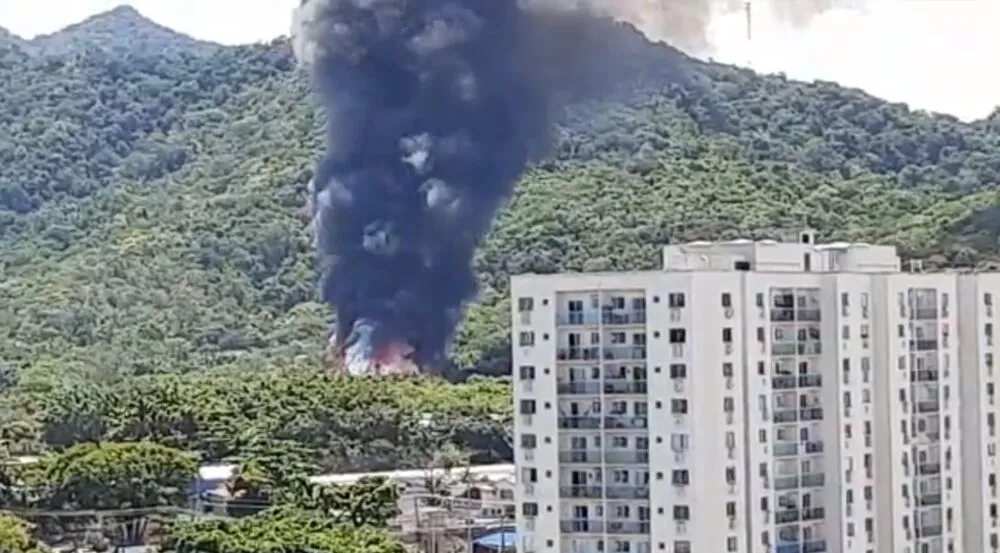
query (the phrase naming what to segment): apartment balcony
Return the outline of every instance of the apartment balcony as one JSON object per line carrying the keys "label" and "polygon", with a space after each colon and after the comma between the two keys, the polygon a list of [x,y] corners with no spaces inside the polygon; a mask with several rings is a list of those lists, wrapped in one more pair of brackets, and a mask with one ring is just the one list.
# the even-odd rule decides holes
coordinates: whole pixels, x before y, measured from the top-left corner
{"label": "apartment balcony", "polygon": [[935,475],[940,474],[941,468],[940,463],[918,463],[917,468],[920,475]]}
{"label": "apartment balcony", "polygon": [[802,388],[821,387],[822,383],[822,379],[821,375],[805,374],[807,375],[800,375],[798,378],[798,386]]}
{"label": "apartment balcony", "polygon": [[645,325],[647,319],[645,310],[629,310],[625,311],[620,311],[599,313],[595,312],[570,312],[562,313],[557,316],[557,324],[563,326],[595,326],[604,325],[608,326],[631,325]]}
{"label": "apartment balcony", "polygon": [[821,314],[819,309],[796,309],[796,321],[817,322],[821,320]]}
{"label": "apartment balcony", "polygon": [[598,465],[603,463],[603,452],[599,450],[588,451],[584,450],[572,450],[570,451],[563,451],[559,452],[559,457],[560,463],[571,464],[591,464]]}
{"label": "apartment balcony", "polygon": [[562,382],[557,385],[557,390],[559,394],[570,395],[600,395],[601,391],[601,381],[584,381]]}
{"label": "apartment balcony", "polygon": [[940,374],[938,370],[916,370],[911,372],[911,378],[916,381],[921,382],[938,382],[940,378]]}
{"label": "apartment balcony", "polygon": [[562,533],[602,534],[606,533],[613,534],[649,534],[650,523],[646,521],[607,521],[596,519],[591,520],[581,519],[560,520],[560,525]]}
{"label": "apartment balcony", "polygon": [[814,356],[821,355],[822,351],[822,342],[817,339],[811,339],[807,341],[799,341],[797,344],[797,354],[801,356]]}
{"label": "apartment balcony", "polygon": [[925,525],[917,528],[915,532],[918,539],[929,538],[937,537],[942,535],[943,526],[939,525]]}
{"label": "apartment balcony", "polygon": [[939,313],[936,307],[919,307],[912,310],[912,314],[914,319],[919,320],[937,320],[939,317]]}
{"label": "apartment balcony", "polygon": [[917,411],[920,413],[932,413],[940,411],[940,403],[936,400],[928,400],[926,401],[918,401],[916,404]]}
{"label": "apartment balcony", "polygon": [[918,495],[918,505],[922,507],[928,507],[937,506],[941,505],[942,501],[942,494],[939,492],[935,493],[926,493]]}
{"label": "apartment balcony", "polygon": [[801,487],[808,488],[823,487],[825,483],[825,473],[813,473],[811,474],[805,474],[801,476]]}
{"label": "apartment balcony", "polygon": [[599,465],[603,463],[610,464],[648,464],[649,460],[649,451],[613,451],[591,450],[564,450],[559,453],[560,462],[567,464],[582,464]]}
{"label": "apartment balcony", "polygon": [[818,407],[813,407],[809,408],[804,408],[800,409],[800,419],[803,421],[818,421],[823,419],[823,412],[822,408]]}
{"label": "apartment balcony", "polygon": [[799,480],[798,476],[777,476],[774,480],[774,489],[779,491],[786,490],[795,489],[799,487]]}
{"label": "apartment balcony", "polygon": [[557,314],[557,325],[566,326],[598,326],[601,321],[601,315],[597,312],[584,312],[575,311]]}
{"label": "apartment balcony", "polygon": [[602,349],[603,360],[645,360],[647,355],[646,347],[642,346],[619,345],[615,346],[607,346]]}
{"label": "apartment balcony", "polygon": [[795,376],[787,375],[783,375],[781,376],[774,376],[772,379],[772,388],[779,390],[796,388],[797,381]]}
{"label": "apartment balcony", "polygon": [[773,448],[773,456],[780,457],[797,456],[799,451],[799,444],[796,442],[775,442]]}
{"label": "apartment balcony", "polygon": [[796,508],[792,508],[788,509],[782,509],[775,512],[775,524],[785,524],[797,522],[801,520],[801,511]]}
{"label": "apartment balcony", "polygon": [[794,356],[797,350],[796,346],[798,344],[793,341],[789,342],[773,342],[771,350],[772,356]]}
{"label": "apartment balcony", "polygon": [[557,349],[557,359],[561,361],[592,360],[599,360],[601,356],[599,347],[590,346],[592,347],[563,347]]}
{"label": "apartment balcony", "polygon": [[649,452],[646,450],[637,450],[635,451],[605,451],[604,455],[605,463],[616,464],[649,464]]}
{"label": "apartment balcony", "polygon": [[603,325],[610,326],[622,326],[645,325],[647,320],[646,310],[633,310],[629,311],[606,312],[602,314],[601,321]]}
{"label": "apartment balcony", "polygon": [[561,429],[593,430],[601,429],[602,417],[584,416],[561,416],[558,420],[558,424]]}
{"label": "apartment balcony", "polygon": [[646,394],[648,390],[648,382],[644,380],[605,380],[604,385],[604,393],[612,395],[617,394]]}
{"label": "apartment balcony", "polygon": [[824,445],[822,441],[810,441],[804,442],[804,452],[807,454],[818,454],[824,452]]}
{"label": "apartment balcony", "polygon": [[639,486],[617,485],[615,486],[608,486],[605,491],[605,496],[610,499],[649,499],[650,492],[648,486]]}
{"label": "apartment balcony", "polygon": [[909,341],[909,349],[912,351],[933,351],[938,349],[938,340],[934,339],[918,339]]}
{"label": "apartment balcony", "polygon": [[825,512],[824,508],[820,507],[814,507],[803,510],[802,517],[804,521],[808,521],[821,520],[825,518]]}
{"label": "apartment balcony", "polygon": [[648,428],[648,420],[646,417],[626,415],[614,415],[605,417],[605,428],[610,429],[644,429]]}
{"label": "apartment balcony", "polygon": [[565,498],[580,498],[601,499],[603,496],[604,488],[600,486],[576,485],[560,486],[560,497]]}
{"label": "apartment balcony", "polygon": [[782,409],[776,409],[773,413],[773,421],[776,423],[789,423],[797,421],[799,413],[797,409],[793,408],[786,408]]}
{"label": "apartment balcony", "polygon": [[827,551],[826,540],[814,540],[806,542],[785,542],[779,541],[775,549],[775,553],[823,553]]}

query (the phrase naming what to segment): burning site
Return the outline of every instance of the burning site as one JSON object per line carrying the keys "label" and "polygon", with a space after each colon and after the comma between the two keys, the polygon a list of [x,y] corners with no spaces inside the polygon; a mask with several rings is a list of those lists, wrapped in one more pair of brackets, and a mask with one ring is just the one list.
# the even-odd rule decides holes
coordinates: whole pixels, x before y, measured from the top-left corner
{"label": "burning site", "polygon": [[407,372],[441,366],[464,306],[477,292],[472,255],[528,162],[548,144],[551,99],[544,69],[538,68],[540,28],[567,11],[509,0],[307,0],[295,11],[293,39],[297,60],[308,69],[327,116],[327,150],[310,184],[311,209],[321,278],[321,296],[336,310],[337,322],[330,339],[332,356],[341,356],[350,374]]}

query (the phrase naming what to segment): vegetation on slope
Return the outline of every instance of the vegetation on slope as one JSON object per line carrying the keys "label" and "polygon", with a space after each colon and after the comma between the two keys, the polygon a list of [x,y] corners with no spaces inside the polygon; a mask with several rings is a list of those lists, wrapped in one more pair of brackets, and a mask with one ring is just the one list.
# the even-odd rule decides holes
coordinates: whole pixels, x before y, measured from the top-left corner
{"label": "vegetation on slope", "polygon": [[[198,370],[223,365],[258,367],[279,361],[317,359],[331,317],[316,299],[310,240],[303,213],[304,187],[321,144],[322,130],[301,75],[296,73],[286,44],[221,49],[209,54],[177,48],[158,56],[117,57],[96,51],[71,58],[31,57],[12,45],[6,49],[2,94],[11,100],[0,117],[0,200],[0,356],[24,382],[67,375],[110,383],[124,375]],[[480,303],[472,307],[455,343],[454,364],[495,374],[508,371],[506,276],[518,272],[655,267],[657,245],[676,240],[774,235],[777,231],[806,224],[817,226],[825,238],[893,242],[912,255],[940,254],[939,262],[983,262],[995,254],[998,228],[989,224],[1000,167],[1000,131],[996,120],[967,125],[950,117],[918,113],[830,83],[807,84],[689,60],[667,47],[645,43],[628,28],[612,25],[596,29],[594,36],[631,54],[614,70],[615,94],[589,99],[577,95],[557,133],[552,156],[529,171],[475,262],[483,283]]]}

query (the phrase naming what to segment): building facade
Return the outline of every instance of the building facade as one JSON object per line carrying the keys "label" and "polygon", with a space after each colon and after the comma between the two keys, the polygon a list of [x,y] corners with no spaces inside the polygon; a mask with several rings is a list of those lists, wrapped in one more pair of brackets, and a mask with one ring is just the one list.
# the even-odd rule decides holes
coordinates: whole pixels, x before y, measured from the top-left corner
{"label": "building facade", "polygon": [[[813,233],[805,231],[792,242],[694,243],[663,248],[663,270],[627,273],[523,275],[512,278],[512,319],[519,547],[526,553],[729,553],[961,553],[964,540],[996,545],[988,520],[996,520],[995,493],[981,483],[996,481],[991,455],[994,418],[991,339],[982,325],[993,315],[979,297],[975,317],[963,304],[977,294],[1000,298],[1000,276],[902,272],[894,247],[859,244],[815,244]],[[977,332],[975,348],[958,348],[966,332]],[[961,440],[963,432],[984,438],[978,450]],[[977,372],[975,381],[959,380],[960,366]],[[985,518],[986,524],[971,525],[963,509]],[[963,477],[973,465],[980,472],[963,488]]]}

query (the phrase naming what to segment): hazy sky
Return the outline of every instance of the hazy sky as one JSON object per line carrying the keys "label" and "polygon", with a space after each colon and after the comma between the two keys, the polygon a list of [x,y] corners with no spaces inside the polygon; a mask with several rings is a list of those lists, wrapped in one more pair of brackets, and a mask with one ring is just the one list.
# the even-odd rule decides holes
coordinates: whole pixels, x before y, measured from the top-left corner
{"label": "hazy sky", "polygon": [[[754,0],[753,43],[747,46],[744,15],[734,14],[717,17],[710,30],[717,59],[742,65],[752,62],[756,69],[768,72],[785,71],[790,77],[831,80],[866,90],[881,97],[909,103],[913,107],[945,112],[967,119],[986,116],[1000,101],[1000,33],[1000,0],[864,0],[865,11],[833,11],[818,17],[805,29],[792,29],[775,22],[767,13],[767,2],[791,2],[796,0]],[[0,25],[26,37],[55,30],[125,2],[160,23],[199,38],[230,44],[266,40],[288,32],[291,11],[299,0],[28,0],[0,0]]]}

